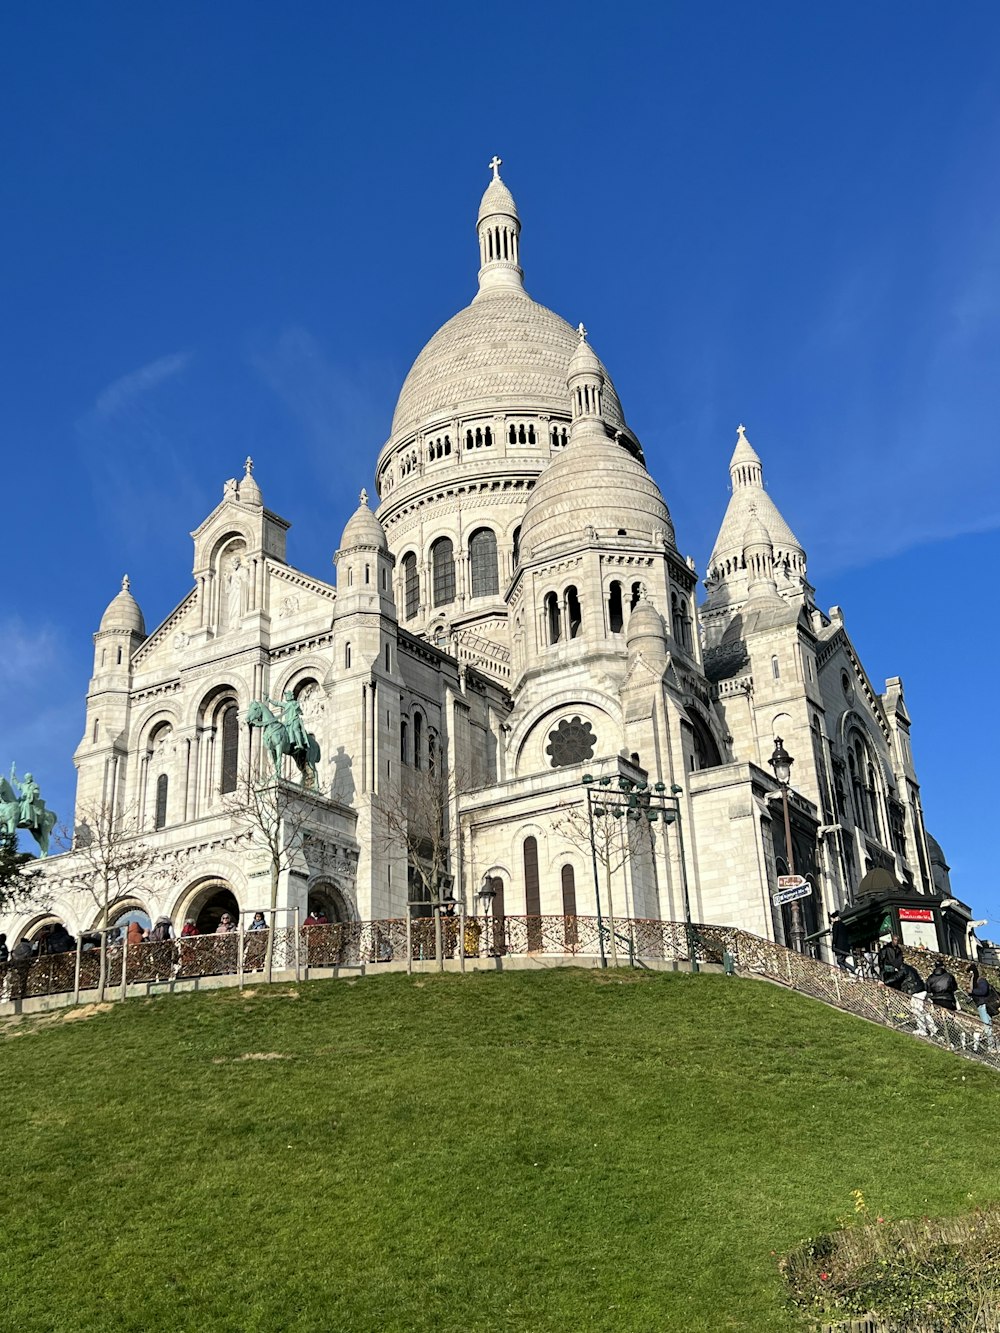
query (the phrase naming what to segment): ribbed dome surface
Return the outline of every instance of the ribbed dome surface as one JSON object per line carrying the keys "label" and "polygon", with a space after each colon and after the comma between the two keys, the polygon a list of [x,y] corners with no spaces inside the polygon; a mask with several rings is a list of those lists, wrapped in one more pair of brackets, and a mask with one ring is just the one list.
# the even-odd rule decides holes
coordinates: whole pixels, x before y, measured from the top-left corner
{"label": "ribbed dome surface", "polygon": [[616,535],[623,529],[627,536],[651,539],[659,531],[674,545],[674,531],[669,512],[657,485],[641,463],[611,439],[590,436],[574,442],[543,471],[529,498],[521,528],[520,547],[522,560],[543,553],[545,549],[571,537],[577,539],[590,527],[600,536]]}
{"label": "ribbed dome surface", "polygon": [[490,182],[482,197],[477,221],[481,222],[484,218],[499,215],[506,215],[519,220],[515,202],[509,188],[498,176]]}
{"label": "ribbed dome surface", "polygon": [[388,549],[387,537],[381,523],[368,506],[366,494],[358,508],[348,521],[343,531],[339,550],[346,551],[357,547],[375,548],[383,551]]}
{"label": "ribbed dome surface", "polygon": [[112,600],[104,612],[100,624],[100,631],[123,630],[146,636],[144,617],[138,604],[129,589],[127,575],[121,590]]}
{"label": "ribbed dome surface", "polygon": [[[567,413],[569,402],[567,371],[580,342],[579,333],[560,317],[519,290],[485,291],[444,325],[426,344],[404,381],[392,423],[393,438],[432,418],[464,415],[476,409]],[[622,409],[607,371],[601,367],[605,380],[602,414],[611,427],[624,427]]]}

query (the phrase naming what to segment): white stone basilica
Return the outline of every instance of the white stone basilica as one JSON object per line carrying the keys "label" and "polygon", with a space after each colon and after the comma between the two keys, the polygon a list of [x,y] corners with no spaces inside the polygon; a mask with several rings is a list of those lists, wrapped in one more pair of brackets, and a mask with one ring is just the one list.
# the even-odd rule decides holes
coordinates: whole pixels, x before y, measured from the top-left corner
{"label": "white stone basilica", "polygon": [[[449,884],[472,912],[484,881],[494,888],[496,915],[594,913],[594,868],[584,821],[584,774],[642,779],[678,786],[681,826],[651,825],[644,845],[613,870],[613,910],[618,917],[683,918],[682,848],[694,920],[737,925],[785,941],[791,918],[771,904],[777,876],[788,868],[780,790],[767,764],[779,735],[795,759],[790,800],[795,866],[814,887],[804,902],[806,930],[822,929],[832,908],[852,903],[865,873],[881,866],[912,891],[947,897],[947,866],[925,829],[901,681],[893,677],[880,692],[865,673],[838,608],[819,610],[807,574],[806,553],[764,488],[762,462],[740,426],[730,464],[732,492],[706,573],[707,600],[698,607],[694,561],[679,554],[670,514],[606,370],[579,328],[532,300],[523,287],[518,210],[495,162],[478,214],[478,293],[428,341],[406,377],[374,474],[379,503],[373,513],[364,493],[335,553],[335,587],[296,569],[285,556],[289,522],[270,511],[250,462],[194,533],[194,585],[151,634],[126,580],[99,621],[78,766],[78,817],[101,807],[129,813],[157,855],[148,878],[114,906],[110,918],[135,910],[212,930],[222,910],[266,908],[270,894],[268,860],[231,815],[243,773],[261,760],[260,734],[244,725],[250,701],[292,691],[321,749],[316,787],[301,799],[307,827],[296,857],[280,874],[279,907],[323,906],[332,919],[402,918],[416,889],[406,850],[386,826],[386,801],[406,803],[418,782],[444,787]],[[10,943],[57,917],[75,934],[98,923],[94,896],[80,889],[80,855],[69,851],[47,862],[48,906],[5,923]]]}

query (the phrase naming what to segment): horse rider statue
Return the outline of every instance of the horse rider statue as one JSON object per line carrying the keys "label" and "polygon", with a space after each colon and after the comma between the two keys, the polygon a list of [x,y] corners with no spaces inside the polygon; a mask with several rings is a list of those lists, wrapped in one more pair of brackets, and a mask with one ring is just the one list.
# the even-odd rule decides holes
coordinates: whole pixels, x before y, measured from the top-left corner
{"label": "horse rider statue", "polygon": [[50,833],[57,820],[55,812],[47,809],[41,795],[40,790],[31,773],[26,773],[20,781],[16,778],[16,765],[11,765],[9,781],[0,776],[0,829],[8,836],[14,836],[19,827],[29,831],[38,845],[42,857],[47,856]]}
{"label": "horse rider statue", "polygon": [[[263,701],[253,700],[249,706],[246,719],[250,726],[263,728],[263,743],[272,760],[276,777],[280,779],[282,759],[286,755],[290,755],[301,773],[302,786],[314,787],[317,779],[317,767],[320,757],[320,747],[314,735],[306,731],[302,721],[301,705],[290,690],[286,690],[280,703],[265,696]],[[268,705],[280,710],[281,717],[273,716]]]}

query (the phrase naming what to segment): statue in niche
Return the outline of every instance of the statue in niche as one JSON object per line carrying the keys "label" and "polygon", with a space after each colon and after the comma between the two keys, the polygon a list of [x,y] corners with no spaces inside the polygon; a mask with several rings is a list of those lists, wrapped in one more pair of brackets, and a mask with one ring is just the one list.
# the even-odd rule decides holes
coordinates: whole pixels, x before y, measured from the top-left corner
{"label": "statue in niche", "polygon": [[239,554],[232,558],[226,580],[227,612],[227,625],[231,628],[238,624],[245,608],[245,590],[249,581],[249,570]]}

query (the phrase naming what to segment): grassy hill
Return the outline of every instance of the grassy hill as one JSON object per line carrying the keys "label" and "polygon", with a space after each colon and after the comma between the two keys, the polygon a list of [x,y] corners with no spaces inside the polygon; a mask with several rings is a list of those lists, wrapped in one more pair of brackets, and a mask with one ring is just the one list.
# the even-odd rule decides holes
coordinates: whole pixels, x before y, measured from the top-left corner
{"label": "grassy hill", "polygon": [[990,1150],[1000,1084],[991,1072],[762,983],[716,976],[574,971],[381,978],[135,1001],[74,1021],[73,1012],[8,1028],[0,1049],[4,1152],[0,1189],[0,1308],[18,1333],[328,1330],[778,1330],[795,1328],[772,1256],[850,1213],[853,1188],[885,1215],[953,1214],[1000,1197],[1000,1164]]}

